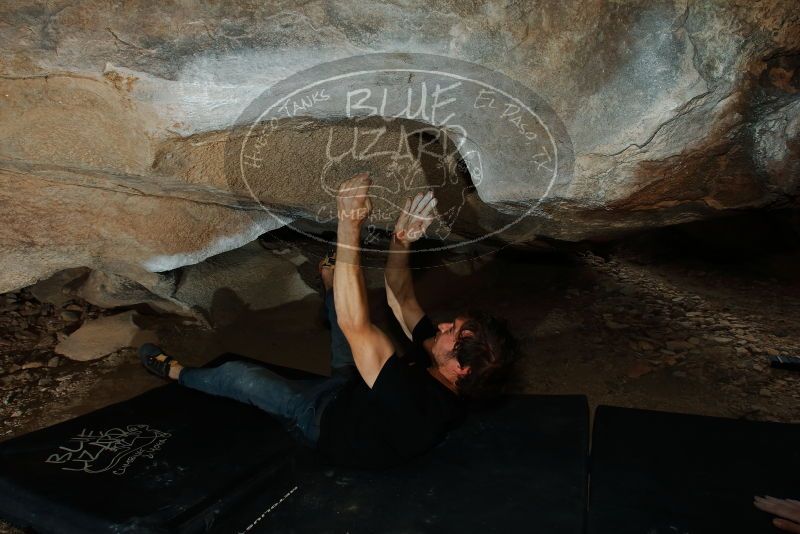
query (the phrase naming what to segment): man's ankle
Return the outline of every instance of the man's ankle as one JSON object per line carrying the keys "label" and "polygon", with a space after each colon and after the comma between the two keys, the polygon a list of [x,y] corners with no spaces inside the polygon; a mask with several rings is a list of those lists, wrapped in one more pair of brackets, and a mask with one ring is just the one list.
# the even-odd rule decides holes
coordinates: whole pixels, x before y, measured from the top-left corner
{"label": "man's ankle", "polygon": [[174,361],[172,361],[170,366],[168,374],[169,378],[173,380],[179,380],[180,375],[184,368],[182,365]]}

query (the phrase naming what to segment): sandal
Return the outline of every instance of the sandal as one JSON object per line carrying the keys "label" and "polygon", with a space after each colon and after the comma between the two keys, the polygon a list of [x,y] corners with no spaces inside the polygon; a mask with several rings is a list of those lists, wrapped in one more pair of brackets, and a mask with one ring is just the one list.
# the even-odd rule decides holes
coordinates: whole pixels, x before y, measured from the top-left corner
{"label": "sandal", "polygon": [[[174,358],[165,354],[161,348],[151,343],[144,343],[138,350],[138,355],[143,366],[151,373],[161,378],[169,378],[169,371]],[[164,355],[165,359],[163,361],[155,359],[160,355]]]}

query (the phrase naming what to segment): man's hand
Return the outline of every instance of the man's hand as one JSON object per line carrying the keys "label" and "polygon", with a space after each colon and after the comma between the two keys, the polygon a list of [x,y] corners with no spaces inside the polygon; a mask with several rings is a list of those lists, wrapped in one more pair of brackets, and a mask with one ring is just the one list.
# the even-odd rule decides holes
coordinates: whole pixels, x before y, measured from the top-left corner
{"label": "man's hand", "polygon": [[761,510],[779,516],[773,519],[774,526],[787,532],[800,534],[800,501],[789,499],[779,499],[772,497],[758,497],[757,495],[754,499],[754,505]]}
{"label": "man's hand", "polygon": [[435,212],[435,207],[437,203],[437,199],[433,196],[433,192],[430,190],[424,194],[420,192],[412,199],[410,196],[406,201],[404,207],[395,225],[394,232],[395,239],[399,242],[405,244],[409,244],[419,239],[424,233],[433,220]]}
{"label": "man's hand", "polygon": [[372,209],[371,201],[368,195],[369,188],[372,183],[368,172],[363,172],[357,174],[346,180],[340,185],[337,196],[337,208],[339,220],[343,222],[350,222],[359,227],[369,215]]}

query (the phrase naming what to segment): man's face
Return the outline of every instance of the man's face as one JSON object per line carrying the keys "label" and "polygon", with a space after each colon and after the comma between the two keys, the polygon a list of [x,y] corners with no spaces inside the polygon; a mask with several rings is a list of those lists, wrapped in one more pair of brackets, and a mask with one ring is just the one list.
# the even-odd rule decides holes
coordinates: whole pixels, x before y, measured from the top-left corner
{"label": "man's face", "polygon": [[[434,343],[432,347],[432,351],[436,364],[441,367],[448,363],[449,360],[453,359],[453,349],[466,319],[458,317],[452,322],[444,322],[437,325],[438,331],[434,339]],[[471,331],[465,331],[463,335],[471,335]]]}

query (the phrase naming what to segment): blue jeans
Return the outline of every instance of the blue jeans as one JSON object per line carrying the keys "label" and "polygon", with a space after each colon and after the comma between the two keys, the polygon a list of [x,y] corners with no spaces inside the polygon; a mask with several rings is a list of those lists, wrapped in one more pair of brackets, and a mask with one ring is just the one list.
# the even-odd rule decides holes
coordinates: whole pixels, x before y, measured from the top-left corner
{"label": "blue jeans", "polygon": [[179,377],[179,384],[210,394],[229,398],[253,405],[279,418],[288,430],[307,445],[314,446],[318,442],[321,417],[325,408],[347,382],[358,377],[350,347],[337,322],[332,290],[327,290],[325,298],[325,305],[331,326],[331,357],[332,375],[328,377],[318,377],[296,380],[288,379],[259,364],[235,360],[213,368],[184,368]]}

